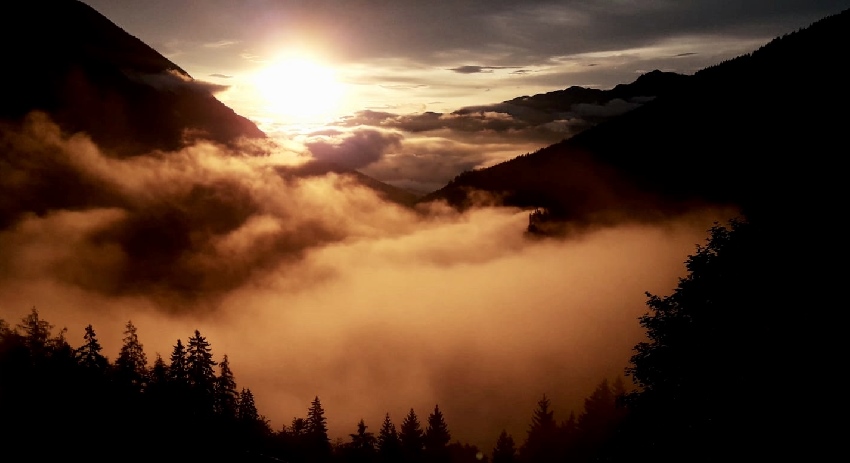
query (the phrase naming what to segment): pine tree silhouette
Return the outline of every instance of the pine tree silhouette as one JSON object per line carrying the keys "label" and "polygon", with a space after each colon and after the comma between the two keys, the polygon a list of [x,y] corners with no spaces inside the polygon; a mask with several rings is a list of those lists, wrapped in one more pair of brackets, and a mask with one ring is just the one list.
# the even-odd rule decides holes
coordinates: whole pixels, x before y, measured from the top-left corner
{"label": "pine tree silhouette", "polygon": [[123,340],[123,344],[115,363],[117,379],[121,384],[130,388],[136,392],[140,392],[145,388],[148,376],[147,365],[147,359],[137,334],[137,330],[132,321],[128,321],[124,332],[125,336]]}
{"label": "pine tree silhouette", "polygon": [[389,413],[387,413],[381,427],[378,437],[378,450],[382,462],[387,463],[393,463],[401,461],[401,443],[396,429],[391,420]]}
{"label": "pine tree silhouette", "polygon": [[78,360],[82,367],[93,373],[100,374],[105,374],[108,367],[108,360],[101,354],[102,348],[90,323],[85,329],[85,333],[84,337],[85,343],[76,351]]}
{"label": "pine tree silhouette", "polygon": [[399,437],[403,452],[405,461],[416,461],[421,460],[424,448],[423,435],[423,430],[412,407],[402,423],[399,434]]}
{"label": "pine tree silhouette", "polygon": [[326,418],[318,396],[316,396],[309,407],[306,420],[307,428],[307,439],[310,449],[314,454],[316,459],[321,460],[329,458],[331,451],[330,440],[327,433],[327,429]]}
{"label": "pine tree silhouette", "polygon": [[515,463],[517,460],[515,443],[511,435],[508,434],[506,430],[502,430],[497,440],[496,445],[493,451],[492,462],[495,463]]}
{"label": "pine tree silhouette", "polygon": [[428,423],[423,438],[426,456],[428,461],[437,462],[447,461],[449,456],[447,447],[451,439],[451,435],[446,424],[442,413],[437,405],[434,410],[429,416],[427,422]]}

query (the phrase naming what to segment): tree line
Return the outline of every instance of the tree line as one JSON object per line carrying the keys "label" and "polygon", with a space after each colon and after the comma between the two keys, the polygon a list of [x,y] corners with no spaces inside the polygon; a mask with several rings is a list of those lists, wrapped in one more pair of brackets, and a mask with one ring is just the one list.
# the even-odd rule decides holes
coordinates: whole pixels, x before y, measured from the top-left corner
{"label": "tree line", "polygon": [[[172,455],[264,461],[275,459],[292,462],[334,461],[358,463],[399,462],[471,462],[492,460],[497,463],[536,461],[551,453],[585,455],[621,420],[625,410],[616,406],[616,397],[625,393],[623,382],[618,378],[611,388],[605,379],[585,402],[585,411],[557,424],[549,400],[544,394],[532,416],[532,423],[524,445],[517,446],[512,436],[503,431],[490,451],[454,440],[438,404],[422,423],[412,407],[397,427],[387,412],[376,435],[361,418],[347,440],[331,441],[319,396],[310,403],[305,417],[297,417],[276,432],[258,411],[250,388],[238,388],[227,354],[215,362],[210,343],[197,329],[185,345],[179,338],[167,360],[158,354],[151,366],[132,320],[126,323],[122,345],[115,362],[108,361],[92,324],[85,327],[82,345],[74,349],[67,340],[67,328],[58,331],[33,308],[14,328],[0,319],[0,407],[4,426],[2,441],[17,443],[28,442],[34,448],[48,446],[44,457],[61,455],[90,438],[124,454],[119,459],[137,461]],[[66,433],[72,427],[83,434]],[[117,458],[109,453],[104,459]]]}
{"label": "tree line", "polygon": [[758,459],[782,454],[788,445],[779,445],[791,428],[778,404],[793,396],[793,391],[764,387],[782,367],[796,368],[786,343],[794,322],[778,316],[764,303],[771,285],[752,276],[786,271],[764,256],[773,251],[764,237],[771,229],[741,220],[732,220],[728,226],[714,225],[707,240],[686,262],[687,273],[672,294],[662,297],[647,293],[648,312],[638,321],[646,330],[646,340],[636,345],[626,373],[636,386],[628,393],[622,380],[603,380],[585,400],[582,412],[557,421],[550,400],[544,395],[538,402],[521,443],[505,431],[494,437],[493,449],[483,449],[456,441],[438,404],[422,424],[412,408],[397,427],[388,413],[375,434],[361,419],[346,439],[330,440],[325,414],[318,396],[310,403],[306,414],[275,431],[257,409],[251,389],[238,387],[227,354],[215,362],[209,341],[196,330],[185,344],[178,338],[167,360],[158,355],[150,366],[133,322],[126,323],[122,345],[114,363],[105,357],[93,326],[85,327],[82,346],[71,348],[65,328],[53,335],[53,325],[42,319],[35,307],[15,327],[0,319],[0,443],[26,452],[22,460],[45,460],[83,453],[89,461],[188,458],[195,460],[384,463],[476,462],[511,463],[618,461],[719,461],[734,456]]}

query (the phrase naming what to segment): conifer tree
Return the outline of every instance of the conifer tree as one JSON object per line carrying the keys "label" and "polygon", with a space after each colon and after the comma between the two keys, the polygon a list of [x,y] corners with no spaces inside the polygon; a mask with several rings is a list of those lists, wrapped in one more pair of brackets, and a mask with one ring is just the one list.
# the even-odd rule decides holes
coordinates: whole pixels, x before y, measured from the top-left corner
{"label": "conifer tree", "polygon": [[167,366],[159,353],[157,353],[153,366],[150,373],[150,381],[151,385],[155,385],[160,386],[164,385],[168,380],[168,366]]}
{"label": "conifer tree", "polygon": [[533,413],[530,427],[528,431],[527,439],[521,450],[521,455],[523,460],[528,462],[549,461],[553,458],[557,458],[561,451],[558,444],[558,428],[554,416],[554,411],[550,410],[550,401],[544,394]]}
{"label": "conifer tree", "polygon": [[85,343],[76,351],[79,364],[90,372],[105,373],[108,366],[108,360],[100,353],[102,348],[97,339],[96,334],[90,323],[85,329],[86,332],[84,336]]}
{"label": "conifer tree", "polygon": [[31,358],[35,359],[47,357],[48,343],[50,339],[53,326],[46,321],[41,319],[36,308],[33,307],[29,315],[23,318],[21,323],[16,326],[23,340],[24,345],[28,350]]}
{"label": "conifer tree", "polygon": [[506,432],[506,430],[502,430],[497,440],[496,445],[493,451],[493,463],[516,463],[516,450],[515,443],[511,435]]}
{"label": "conifer tree", "polygon": [[349,454],[351,462],[364,463],[374,461],[376,454],[376,450],[377,440],[373,433],[366,431],[368,427],[362,418],[357,425],[357,432],[353,434],[349,434],[351,441],[349,445]]}
{"label": "conifer tree", "polygon": [[215,385],[215,375],[213,367],[217,364],[213,359],[210,345],[206,338],[200,335],[199,331],[195,330],[194,335],[189,338],[187,349],[186,361],[188,373],[189,383],[196,390],[200,389],[205,394],[212,396]]}
{"label": "conifer tree", "polygon": [[576,454],[580,439],[578,428],[576,413],[572,410],[567,420],[561,423],[558,432],[564,454],[568,460],[572,460]]}
{"label": "conifer tree", "polygon": [[323,459],[329,456],[331,448],[330,441],[327,432],[326,418],[318,396],[316,396],[309,407],[306,421],[307,423],[307,436],[308,444],[312,451],[315,452],[316,458]]}
{"label": "conifer tree", "polygon": [[388,463],[400,461],[401,455],[401,445],[397,431],[390,418],[389,412],[387,413],[381,427],[378,437],[378,451],[382,462]]}
{"label": "conifer tree", "polygon": [[219,365],[220,369],[220,374],[216,381],[216,413],[220,416],[226,419],[236,419],[239,398],[239,394],[236,390],[236,385],[234,376],[229,366],[229,360],[227,355],[224,355],[222,361]]}
{"label": "conifer tree", "polygon": [[243,388],[239,397],[237,418],[242,424],[251,424],[259,420],[259,415],[255,404],[254,397],[250,389]]}
{"label": "conifer tree", "polygon": [[448,460],[448,454],[447,447],[451,439],[450,433],[446,424],[442,413],[437,404],[433,413],[430,414],[427,421],[427,426],[423,438],[426,454],[429,461],[444,461]]}
{"label": "conifer tree", "polygon": [[399,437],[404,455],[406,460],[413,460],[417,459],[422,455],[424,446],[422,428],[412,407],[402,423],[399,434]]}
{"label": "conifer tree", "polygon": [[213,367],[217,364],[213,359],[210,344],[196,329],[194,335],[189,338],[186,360],[187,365],[192,412],[197,416],[208,416],[214,414],[216,379]]}
{"label": "conifer tree", "polygon": [[135,391],[140,391],[144,389],[147,381],[147,358],[144,352],[142,344],[139,341],[136,328],[131,321],[128,321],[124,333],[123,344],[115,364],[117,376],[119,380],[123,384],[132,387]]}
{"label": "conifer tree", "polygon": [[180,339],[178,339],[173,349],[170,359],[170,364],[168,370],[169,381],[173,384],[179,386],[187,386],[189,381],[188,366],[186,356],[186,351]]}

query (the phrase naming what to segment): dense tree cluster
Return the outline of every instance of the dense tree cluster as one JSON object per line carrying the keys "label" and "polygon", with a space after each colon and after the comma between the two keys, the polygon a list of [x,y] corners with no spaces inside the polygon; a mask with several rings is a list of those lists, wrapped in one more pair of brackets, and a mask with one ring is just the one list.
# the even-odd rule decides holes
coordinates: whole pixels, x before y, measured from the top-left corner
{"label": "dense tree cluster", "polygon": [[139,461],[177,457],[198,457],[217,456],[238,459],[251,449],[257,437],[270,433],[263,417],[257,414],[250,391],[245,388],[239,396],[227,356],[220,362],[220,375],[214,373],[215,362],[209,344],[198,330],[189,338],[187,350],[180,339],[176,342],[168,364],[158,355],[150,368],[136,329],[132,322],[127,323],[121,349],[114,363],[105,356],[93,325],[86,325],[80,348],[71,348],[64,329],[54,336],[52,327],[34,308],[14,329],[0,319],[0,403],[2,426],[0,442],[11,443],[34,452],[24,459],[40,461],[69,456],[86,448],[96,451],[88,459],[98,461]]}

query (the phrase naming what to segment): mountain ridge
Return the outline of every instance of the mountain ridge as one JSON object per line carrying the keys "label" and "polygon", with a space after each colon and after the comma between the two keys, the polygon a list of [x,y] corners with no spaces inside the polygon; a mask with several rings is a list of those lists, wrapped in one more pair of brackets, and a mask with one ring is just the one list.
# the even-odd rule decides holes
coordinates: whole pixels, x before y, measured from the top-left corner
{"label": "mountain ridge", "polygon": [[214,86],[195,80],[184,70],[86,4],[76,0],[33,0],[8,6],[0,22],[0,40],[15,44],[4,59],[13,71],[1,73],[0,82],[5,89],[14,89],[0,106],[0,118],[10,121],[21,121],[24,116],[34,110],[44,111],[67,132],[86,132],[105,150],[119,156],[140,154],[154,150],[174,150],[203,138],[228,145],[240,138],[264,138],[265,134],[250,120],[237,114],[213,96]]}
{"label": "mountain ridge", "polygon": [[[443,188],[423,197],[420,201],[444,200],[458,208],[470,207],[482,191],[498,198],[498,204],[527,208],[545,208],[549,217],[580,222],[596,220],[600,215],[637,219],[679,213],[697,202],[740,207],[751,212],[774,208],[773,203],[799,200],[786,188],[794,183],[822,187],[813,179],[821,173],[819,162],[829,164],[828,154],[839,141],[840,126],[848,119],[842,114],[832,119],[822,117],[849,100],[837,57],[846,52],[847,32],[850,28],[850,9],[816,22],[806,28],[779,37],[754,52],[701,70],[688,78],[687,83],[642,106],[550,146],[485,169],[463,173]],[[780,160],[787,156],[800,163],[792,166]],[[807,152],[818,153],[803,160],[797,155]],[[816,196],[805,190],[798,195]]]}

